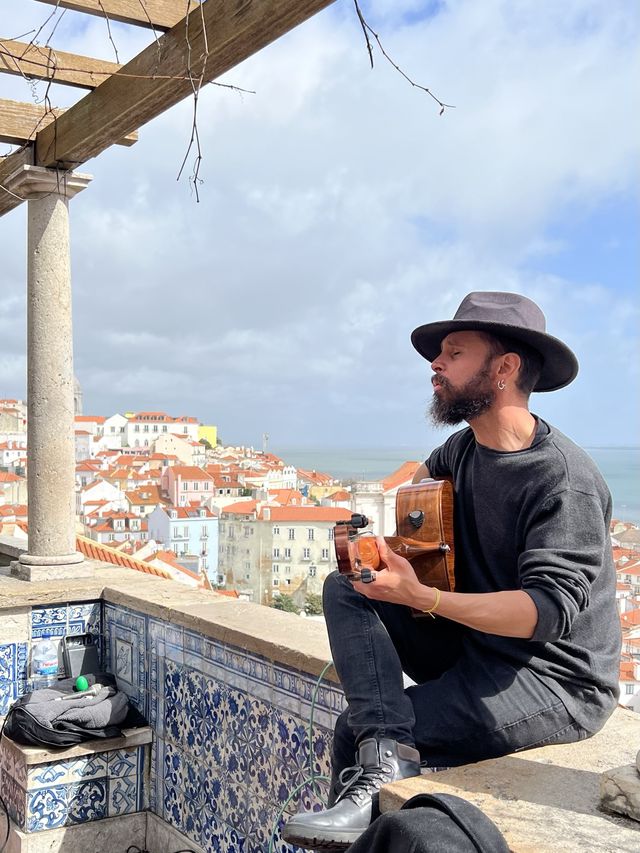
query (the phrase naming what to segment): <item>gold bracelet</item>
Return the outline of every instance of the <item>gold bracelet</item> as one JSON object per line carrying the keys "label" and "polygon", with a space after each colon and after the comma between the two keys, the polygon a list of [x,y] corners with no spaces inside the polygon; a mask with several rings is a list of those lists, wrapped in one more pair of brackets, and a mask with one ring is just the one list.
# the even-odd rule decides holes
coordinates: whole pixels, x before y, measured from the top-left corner
{"label": "gold bracelet", "polygon": [[431,618],[435,618],[434,613],[437,609],[440,603],[441,593],[440,588],[431,587],[434,589],[436,596],[435,602],[431,608],[422,611],[422,612],[431,616]]}

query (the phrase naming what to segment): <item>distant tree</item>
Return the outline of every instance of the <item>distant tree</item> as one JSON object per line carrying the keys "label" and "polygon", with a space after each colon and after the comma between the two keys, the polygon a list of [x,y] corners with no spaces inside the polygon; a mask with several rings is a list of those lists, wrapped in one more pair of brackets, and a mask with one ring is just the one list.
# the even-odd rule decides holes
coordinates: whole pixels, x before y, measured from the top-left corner
{"label": "distant tree", "polygon": [[323,611],[321,595],[314,593],[309,593],[306,598],[304,605],[304,610],[307,616],[312,616],[321,615]]}
{"label": "distant tree", "polygon": [[274,609],[299,614],[300,610],[296,605],[291,596],[287,594],[283,594],[274,597],[271,605]]}
{"label": "distant tree", "polygon": [[244,497],[250,497],[253,491],[249,488],[242,488],[241,491],[241,496]]}
{"label": "distant tree", "polygon": [[210,443],[206,438],[203,438],[198,442],[202,445],[208,450],[212,450],[213,449],[211,444]]}

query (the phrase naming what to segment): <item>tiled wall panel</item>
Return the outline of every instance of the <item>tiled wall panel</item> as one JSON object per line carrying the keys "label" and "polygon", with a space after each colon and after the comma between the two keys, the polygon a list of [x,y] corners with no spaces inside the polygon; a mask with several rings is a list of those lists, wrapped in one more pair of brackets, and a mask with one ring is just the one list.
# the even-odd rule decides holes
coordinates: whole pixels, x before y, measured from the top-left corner
{"label": "tiled wall panel", "polygon": [[[149,803],[151,810],[210,853],[267,853],[275,824],[274,851],[290,853],[292,848],[280,841],[281,811],[286,807],[285,817],[303,807],[316,809],[326,796],[326,782],[316,781],[315,793],[310,778],[328,776],[333,725],[345,702],[337,686],[275,663],[260,656],[144,615],[106,604],[104,613],[107,658],[122,687],[147,715],[155,733],[151,754]],[[310,736],[309,721],[313,712],[313,730]]]}

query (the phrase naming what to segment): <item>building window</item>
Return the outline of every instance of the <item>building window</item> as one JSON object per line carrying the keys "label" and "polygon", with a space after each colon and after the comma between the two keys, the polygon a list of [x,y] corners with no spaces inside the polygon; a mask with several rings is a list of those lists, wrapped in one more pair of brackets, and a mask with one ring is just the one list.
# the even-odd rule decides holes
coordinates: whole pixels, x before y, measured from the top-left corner
{"label": "building window", "polygon": [[279,558],[280,556],[280,551],[279,547],[274,547],[273,550],[273,557],[275,558]]}
{"label": "building window", "polygon": [[291,580],[289,579],[285,579],[284,581],[285,585],[290,586],[291,582]]}
{"label": "building window", "polygon": [[189,528],[188,526],[184,526],[183,530],[185,538],[189,536]]}
{"label": "building window", "polygon": [[308,537],[308,541],[313,541],[314,539],[314,528],[309,528],[307,531]]}
{"label": "building window", "polygon": [[162,432],[166,433],[168,430],[168,429],[167,425],[163,425],[162,428]]}
{"label": "building window", "polygon": [[310,559],[310,549],[308,548],[304,548],[303,551],[303,559],[308,560],[306,559]]}
{"label": "building window", "polygon": [[184,434],[188,433],[188,427],[186,426],[183,427],[183,432]]}
{"label": "building window", "polygon": [[284,552],[285,559],[291,559],[291,548],[286,548],[285,547]]}
{"label": "building window", "polygon": [[139,424],[135,424],[134,427],[134,432],[138,432],[140,431],[140,427]]}
{"label": "building window", "polygon": [[295,529],[293,528],[289,528],[288,531],[288,539],[290,540],[294,540],[295,538]]}
{"label": "building window", "polygon": [[333,527],[332,527],[328,529],[328,538],[331,542],[334,538],[334,531]]}
{"label": "building window", "polygon": [[279,579],[277,578],[273,578],[272,581],[272,585],[275,587],[279,586]]}
{"label": "building window", "polygon": [[143,428],[144,433],[149,431],[149,425],[147,424],[145,424]]}
{"label": "building window", "polygon": [[279,574],[279,564],[272,564],[272,572],[275,574]]}
{"label": "building window", "polygon": [[209,490],[209,482],[207,481],[205,481],[204,486],[204,490]]}
{"label": "building window", "polygon": [[329,549],[327,548],[323,548],[321,553],[323,561],[324,560],[328,560],[329,558]]}
{"label": "building window", "polygon": [[274,526],[273,529],[273,535],[276,536],[280,534],[280,530],[279,526]]}
{"label": "building window", "polygon": [[626,683],[625,688],[626,695],[632,695],[634,694],[635,686],[634,684],[627,684]]}
{"label": "building window", "polygon": [[316,566],[313,565],[309,567],[309,576],[311,577],[315,577],[316,575],[317,570]]}
{"label": "building window", "polygon": [[153,426],[153,432],[158,432],[158,425],[156,424],[154,425]]}

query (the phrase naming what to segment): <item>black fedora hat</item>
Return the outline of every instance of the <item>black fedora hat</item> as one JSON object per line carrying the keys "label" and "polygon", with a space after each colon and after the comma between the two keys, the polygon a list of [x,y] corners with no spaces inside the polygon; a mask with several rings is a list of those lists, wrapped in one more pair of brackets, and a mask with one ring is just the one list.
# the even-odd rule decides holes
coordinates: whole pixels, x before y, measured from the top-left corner
{"label": "black fedora hat", "polygon": [[427,361],[433,361],[440,353],[442,339],[454,331],[484,331],[498,335],[503,335],[526,344],[537,351],[543,358],[542,370],[534,391],[553,391],[568,385],[578,374],[578,362],[576,356],[563,342],[547,333],[545,317],[540,308],[531,300],[519,294],[506,292],[472,292],[463,299],[452,320],[441,321],[422,325],[412,332],[411,339],[413,346]]}

